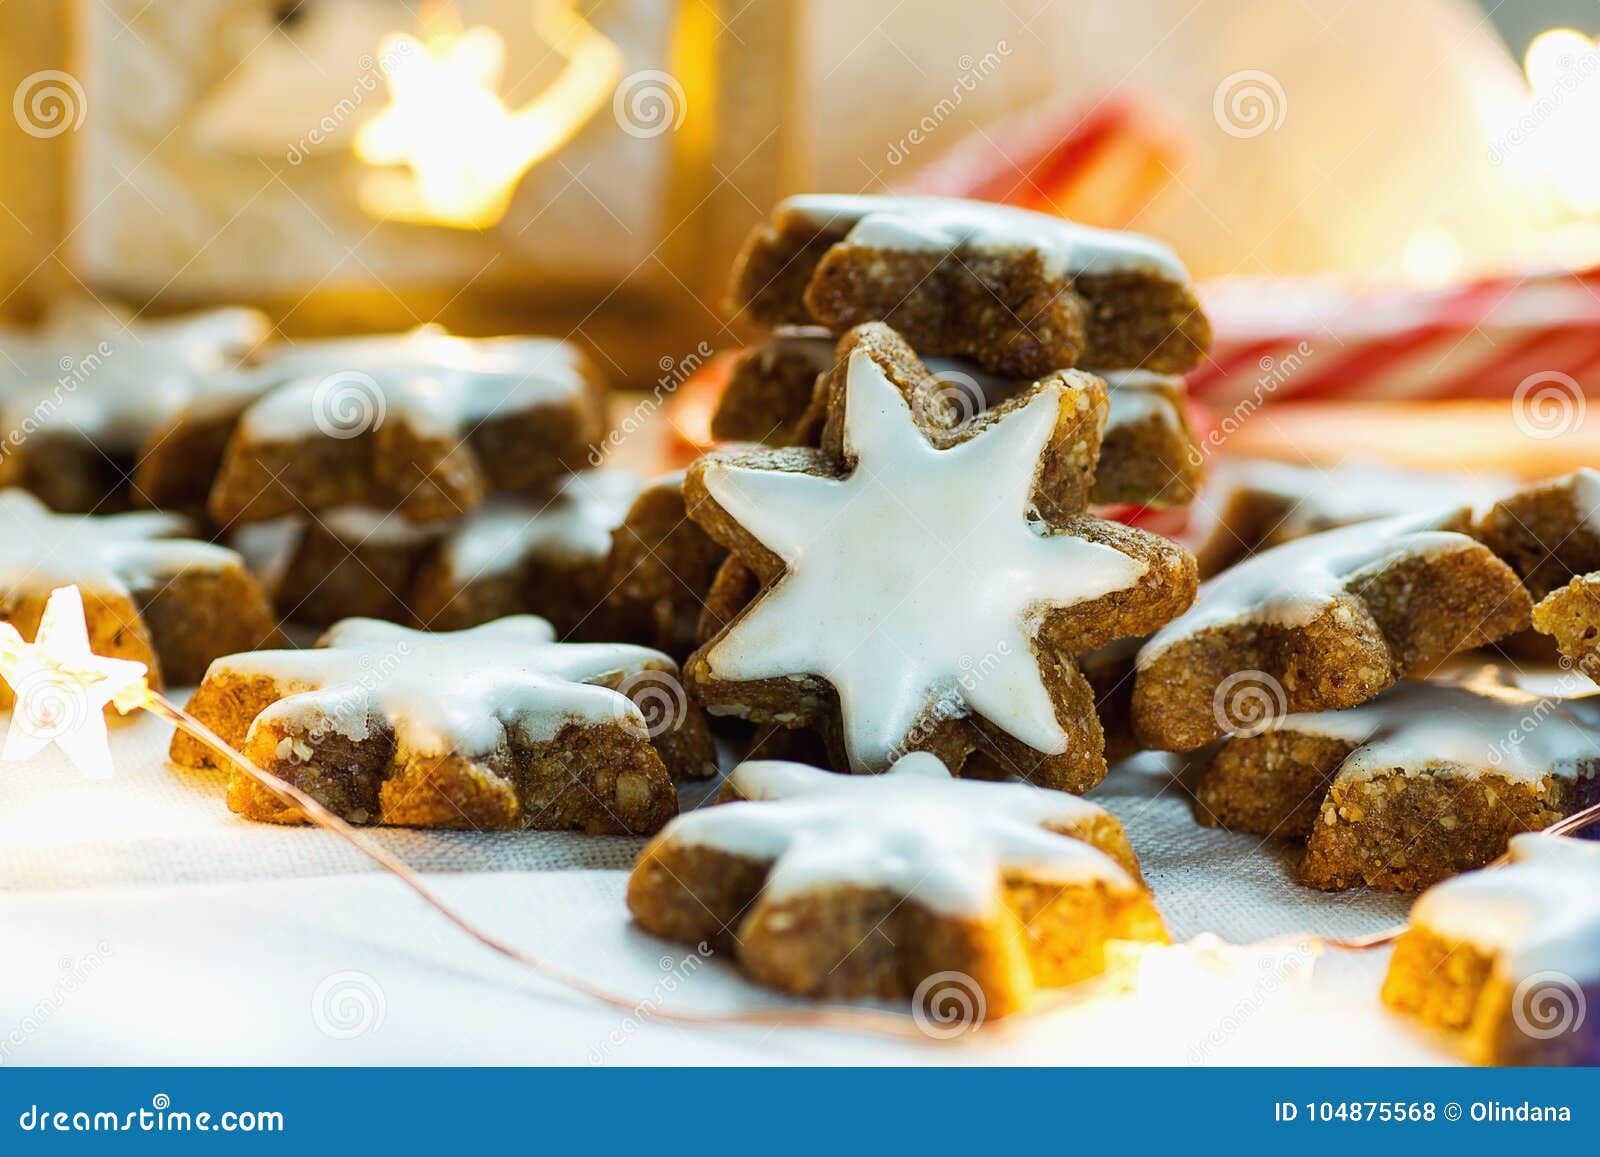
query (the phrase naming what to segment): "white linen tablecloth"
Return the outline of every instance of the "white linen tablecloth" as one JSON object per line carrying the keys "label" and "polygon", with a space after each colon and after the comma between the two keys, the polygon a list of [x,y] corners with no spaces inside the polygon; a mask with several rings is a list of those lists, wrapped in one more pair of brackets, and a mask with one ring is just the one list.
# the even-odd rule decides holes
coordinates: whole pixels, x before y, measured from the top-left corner
{"label": "white linen tablecloth", "polygon": [[[970,1064],[1455,1063],[1448,1044],[1383,1009],[1377,997],[1388,952],[1322,954],[1309,985],[1282,985],[1267,973],[1110,994],[1002,1023],[952,1045],[810,1029],[687,1028],[650,1019],[649,1010],[734,1011],[784,1003],[719,963],[631,928],[621,896],[639,840],[557,834],[377,833],[456,905],[506,939],[642,1004],[632,1018],[526,973],[469,940],[337,839],[312,829],[250,824],[225,809],[223,776],[172,768],[163,758],[171,728],[148,716],[114,731],[115,780],[87,782],[53,754],[0,771],[0,1064],[112,1063],[367,1064]],[[1307,930],[1339,937],[1386,927],[1405,916],[1406,898],[1363,892],[1328,895],[1294,885],[1288,847],[1196,825],[1163,760],[1145,756],[1116,769],[1092,797],[1122,818],[1177,941],[1208,931],[1240,944]]]}

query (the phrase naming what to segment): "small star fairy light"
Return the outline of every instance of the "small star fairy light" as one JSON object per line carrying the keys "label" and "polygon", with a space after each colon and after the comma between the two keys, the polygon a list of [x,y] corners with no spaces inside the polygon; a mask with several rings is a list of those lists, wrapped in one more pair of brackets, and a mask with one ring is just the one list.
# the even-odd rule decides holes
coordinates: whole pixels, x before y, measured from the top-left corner
{"label": "small star fairy light", "polygon": [[113,771],[104,711],[109,705],[124,713],[140,707],[151,695],[145,679],[148,668],[141,662],[98,656],[91,650],[81,593],[75,585],[52,591],[33,642],[26,642],[10,623],[0,623],[0,676],[12,689],[16,702],[0,759],[9,762],[29,759],[53,745],[79,770],[90,779],[111,778]]}

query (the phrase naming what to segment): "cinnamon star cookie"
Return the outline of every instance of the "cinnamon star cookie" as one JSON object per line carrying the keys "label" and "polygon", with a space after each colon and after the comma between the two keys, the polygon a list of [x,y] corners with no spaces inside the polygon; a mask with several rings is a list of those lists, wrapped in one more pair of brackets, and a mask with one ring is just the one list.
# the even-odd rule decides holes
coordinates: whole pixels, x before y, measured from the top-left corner
{"label": "cinnamon star cookie", "polygon": [[869,324],[851,333],[827,382],[828,412],[820,449],[754,450],[706,455],[690,469],[685,491],[691,515],[756,574],[760,592],[685,667],[697,695],[712,712],[789,725],[836,726],[841,761],[856,771],[881,771],[907,750],[932,750],[954,769],[980,751],[988,768],[1050,786],[1083,791],[1105,776],[1102,738],[1091,691],[1073,657],[1122,637],[1149,632],[1189,605],[1195,584],[1193,559],[1167,539],[1084,515],[1107,405],[1103,383],[1075,370],[1054,374],[953,432],[942,424],[937,381],[889,327]]}

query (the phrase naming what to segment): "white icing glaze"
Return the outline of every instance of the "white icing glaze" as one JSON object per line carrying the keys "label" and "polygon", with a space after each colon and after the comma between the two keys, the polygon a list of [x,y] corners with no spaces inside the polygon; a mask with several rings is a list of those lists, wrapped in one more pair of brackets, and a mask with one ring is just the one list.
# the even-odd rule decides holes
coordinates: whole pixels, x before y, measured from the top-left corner
{"label": "white icing glaze", "polygon": [[1600,471],[1585,466],[1569,475],[1572,497],[1577,509],[1580,527],[1592,534],[1600,534],[1600,526],[1595,525],[1600,518]]}
{"label": "white icing glaze", "polygon": [[1501,474],[1416,470],[1379,462],[1351,460],[1329,467],[1303,466],[1265,460],[1225,460],[1217,464],[1204,496],[1204,506],[1219,511],[1231,494],[1243,491],[1260,492],[1294,504],[1273,530],[1286,540],[1331,527],[1399,515],[1413,511],[1466,506],[1485,507],[1516,488],[1515,478]]}
{"label": "white icing glaze", "polygon": [[248,652],[217,660],[212,670],[271,677],[292,692],[265,709],[256,720],[281,720],[305,729],[327,729],[356,741],[368,737],[383,719],[391,722],[400,751],[411,754],[457,753],[470,758],[492,754],[510,737],[531,743],[549,740],[569,723],[624,723],[644,734],[644,717],[628,697],[594,683],[648,669],[676,672],[674,661],[660,652],[627,644],[559,644],[548,621],[527,615],[504,618],[464,631],[429,633],[370,619],[346,619],[325,633],[316,649]]}
{"label": "white icing glaze", "polygon": [[716,805],[676,818],[665,834],[679,843],[775,862],[763,893],[776,900],[831,886],[882,887],[943,915],[981,916],[996,902],[1003,872],[1017,871],[1062,884],[1098,879],[1125,893],[1138,887],[1122,868],[1094,847],[1047,830],[1043,825],[1073,823],[1103,812],[1096,806],[1071,795],[1027,785],[955,780],[936,756],[915,752],[900,759],[885,775],[868,777],[839,775],[794,763],[767,760],[744,763],[733,771],[730,782],[750,801]]}
{"label": "white icing glaze", "polygon": [[220,378],[268,334],[270,327],[266,317],[253,309],[224,308],[153,321],[130,320],[96,307],[59,309],[36,334],[8,337],[0,363],[0,396],[5,398],[3,419],[7,429],[31,428],[72,432],[111,451],[132,452],[154,431]]}
{"label": "white icing glaze", "polygon": [[1108,402],[1107,431],[1155,419],[1175,428],[1180,424],[1179,406],[1184,390],[1182,378],[1140,370],[1091,370],[1086,371],[1101,378],[1107,386]]}
{"label": "white icing glaze", "polygon": [[1536,784],[1547,775],[1572,780],[1580,775],[1580,764],[1600,764],[1600,702],[1554,700],[1505,684],[1491,665],[1464,683],[1402,682],[1366,704],[1340,711],[1291,714],[1279,720],[1273,729],[1328,737],[1360,745],[1339,767],[1337,779],[1358,781],[1386,774],[1392,770],[1415,771],[1431,764],[1458,764],[1465,774],[1494,774],[1516,782]]}
{"label": "white icing glaze", "polygon": [[1039,252],[1049,274],[1060,276],[1133,272],[1152,274],[1173,282],[1187,283],[1189,272],[1166,245],[1140,234],[1095,229],[1055,216],[988,202],[925,196],[811,194],[787,198],[776,207],[774,219],[798,218],[818,228],[847,227],[846,244],[890,250],[932,251],[1025,249]]}
{"label": "white icing glaze", "polygon": [[1412,911],[1412,922],[1450,941],[1468,943],[1496,956],[1496,971],[1514,981],[1544,970],[1561,973],[1580,983],[1600,980],[1600,842],[1540,834],[1514,836],[1510,845],[1511,864],[1463,874],[1432,887],[1419,898]]}
{"label": "white icing glaze", "polygon": [[1297,539],[1246,559],[1202,584],[1195,603],[1189,610],[1156,632],[1141,650],[1137,664],[1144,668],[1171,646],[1206,629],[1244,622],[1298,627],[1311,622],[1355,578],[1370,567],[1474,546],[1474,540],[1463,534],[1438,529],[1460,514],[1459,510],[1409,515],[1344,527]]}
{"label": "white icing glaze", "polygon": [[11,488],[0,490],[0,591],[42,593],[62,585],[77,584],[91,591],[123,595],[154,586],[179,574],[191,571],[213,572],[243,564],[236,552],[208,543],[175,537],[189,532],[188,521],[180,515],[150,511],[103,516],[54,514],[28,492]]}
{"label": "white icing glaze", "polygon": [[266,392],[245,411],[240,426],[250,437],[282,441],[317,433],[319,419],[328,422],[329,394],[347,393],[374,411],[378,405],[362,396],[375,386],[382,397],[382,420],[404,421],[421,431],[456,437],[492,415],[563,403],[586,392],[584,355],[573,345],[558,339],[537,337],[465,338],[450,335],[430,326],[404,334],[317,342],[275,351],[257,373],[257,386]]}
{"label": "white icing glaze", "polygon": [[846,744],[855,770],[881,769],[931,703],[977,713],[1036,750],[1059,755],[1070,742],[1042,680],[1031,642],[1036,618],[1049,607],[1074,605],[1134,585],[1144,565],[1105,545],[1052,533],[1032,516],[1029,496],[1067,391],[1057,383],[980,435],[945,451],[933,448],[917,429],[905,399],[864,349],[850,355],[845,418],[846,453],[857,465],[844,479],[737,467],[711,459],[701,468],[709,492],[726,511],[786,563],[787,572],[708,652],[715,676],[738,681],[811,675],[829,680],[840,696]]}
{"label": "white icing glaze", "polygon": [[451,574],[466,579],[505,573],[531,557],[573,565],[598,562],[610,553],[612,531],[621,524],[640,488],[639,478],[631,472],[602,470],[569,475],[550,496],[494,496],[461,519],[445,535],[441,544],[442,557]]}

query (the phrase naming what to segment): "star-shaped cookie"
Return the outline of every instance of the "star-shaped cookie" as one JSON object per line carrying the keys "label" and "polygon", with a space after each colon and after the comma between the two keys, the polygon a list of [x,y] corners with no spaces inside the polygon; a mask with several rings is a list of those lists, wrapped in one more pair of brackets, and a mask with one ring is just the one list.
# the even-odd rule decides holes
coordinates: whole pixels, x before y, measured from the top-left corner
{"label": "star-shaped cookie", "polygon": [[59,511],[85,511],[128,504],[127,484],[141,450],[156,431],[196,397],[206,393],[266,337],[271,327],[263,314],[251,309],[224,308],[160,319],[137,319],[89,301],[59,306],[36,332],[14,335],[0,343],[0,425],[9,442],[0,461],[0,482],[26,487]]}
{"label": "star-shaped cookie", "polygon": [[[214,662],[188,708],[263,769],[302,788],[350,822],[479,829],[576,829],[592,833],[641,834],[655,831],[677,810],[673,776],[706,776],[716,769],[706,720],[684,694],[674,662],[663,653],[625,644],[559,644],[549,622],[533,616],[511,616],[464,631],[429,633],[369,619],[348,619],[327,631],[316,649],[243,653]],[[300,812],[249,778],[236,775],[229,786],[229,807],[251,819],[284,823],[302,822]],[[210,751],[179,733],[171,748],[173,762],[193,766],[214,766]]]}
{"label": "star-shaped cookie", "polygon": [[741,968],[758,981],[805,996],[935,999],[929,979],[957,976],[968,997],[995,1017],[1021,1006],[1035,987],[1069,984],[1100,972],[1109,939],[1165,942],[1166,933],[1118,822],[1098,807],[1071,795],[1019,783],[1002,784],[955,780],[937,757],[913,752],[880,777],[842,776],[795,763],[763,761],[744,763],[731,774],[727,792],[736,800],[680,816],[646,847],[629,881],[628,905],[646,931],[680,942],[705,942],[734,954]]}
{"label": "star-shaped cookie", "polygon": [[1155,633],[1139,651],[1132,709],[1134,729],[1145,747],[1188,752],[1241,727],[1258,701],[1275,717],[1290,712],[1336,710],[1364,702],[1402,677],[1426,672],[1455,652],[1490,643],[1528,626],[1532,602],[1514,572],[1466,532],[1471,511],[1457,508],[1365,522],[1304,537],[1255,555],[1204,582],[1193,607]]}
{"label": "star-shaped cookie", "polygon": [[208,510],[218,522],[249,522],[345,506],[393,509],[415,523],[452,518],[480,503],[488,492],[531,487],[581,467],[604,431],[604,380],[586,356],[567,341],[540,337],[462,338],[427,325],[405,334],[308,342],[270,349],[259,367],[234,375],[231,390],[218,389],[175,419],[145,453],[137,481],[154,502],[173,504],[193,490],[202,463],[216,465]]}
{"label": "star-shaped cookie", "polygon": [[1501,668],[1486,664],[1457,683],[1404,681],[1366,704],[1346,710],[1286,715],[1260,733],[1229,739],[1219,748],[1196,785],[1197,813],[1202,822],[1255,833],[1307,840],[1307,852],[1298,870],[1301,882],[1327,889],[1367,886],[1414,891],[1449,875],[1483,865],[1501,854],[1512,836],[1547,826],[1600,798],[1600,701],[1546,698],[1510,684]]}
{"label": "star-shaped cookie", "polygon": [[[137,512],[105,516],[52,514],[30,493],[11,487],[0,491],[0,617],[31,639],[38,628],[53,589],[74,584],[82,590],[91,645],[95,654],[145,663],[153,686],[193,684],[216,656],[280,642],[276,620],[257,583],[234,551],[181,537],[188,532],[188,521],[175,513]],[[0,707],[12,701],[0,690]]]}
{"label": "star-shaped cookie", "polygon": [[883,325],[867,325],[846,338],[828,383],[829,411],[821,450],[757,450],[702,457],[690,470],[685,492],[692,517],[757,573],[763,587],[752,603],[691,657],[685,670],[709,710],[764,722],[837,724],[843,760],[855,771],[881,771],[907,750],[931,750],[957,769],[975,749],[1006,772],[1049,786],[1083,790],[1104,778],[1105,766],[1093,696],[1072,657],[1118,638],[1150,631],[1189,604],[1195,583],[1192,558],[1166,539],[1082,514],[1094,470],[1106,403],[1103,384],[1090,376],[1064,370],[954,432],[941,426],[934,379],[900,338]]}
{"label": "star-shaped cookie", "polygon": [[1412,909],[1410,926],[1397,943],[1383,988],[1383,1000],[1393,1008],[1418,1016],[1424,1023],[1459,1034],[1472,1057],[1483,1064],[1600,1065],[1600,885],[1600,845],[1591,840],[1529,833],[1511,841],[1509,865],[1469,873],[1439,884],[1422,895]]}

